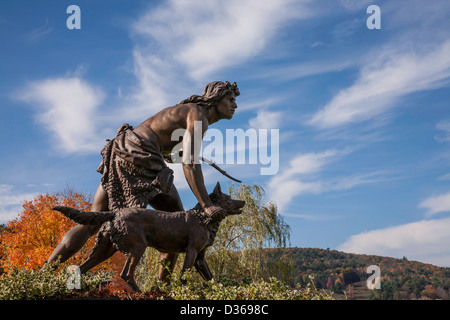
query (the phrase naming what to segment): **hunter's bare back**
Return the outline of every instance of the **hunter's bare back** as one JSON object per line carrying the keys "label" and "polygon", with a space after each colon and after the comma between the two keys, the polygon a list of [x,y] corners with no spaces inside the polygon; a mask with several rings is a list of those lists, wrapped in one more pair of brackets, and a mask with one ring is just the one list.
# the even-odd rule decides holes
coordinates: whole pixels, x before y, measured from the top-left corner
{"label": "hunter's bare back", "polygon": [[208,125],[207,112],[204,108],[192,103],[186,104],[178,104],[164,109],[143,122],[134,129],[134,132],[139,135],[146,136],[151,136],[151,130],[159,137],[161,144],[161,154],[169,154],[175,146],[179,143],[179,140],[173,141],[172,136],[173,132],[178,129],[184,129],[189,130],[191,126],[193,128],[195,121],[202,121],[203,130],[206,131]]}

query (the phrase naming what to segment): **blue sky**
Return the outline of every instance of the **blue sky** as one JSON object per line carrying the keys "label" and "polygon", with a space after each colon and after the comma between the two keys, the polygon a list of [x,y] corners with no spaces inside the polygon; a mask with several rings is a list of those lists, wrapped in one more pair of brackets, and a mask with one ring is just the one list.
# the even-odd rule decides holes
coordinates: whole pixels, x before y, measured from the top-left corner
{"label": "blue sky", "polygon": [[[29,1],[15,0],[0,3],[0,119],[2,147],[0,173],[0,223],[16,218],[23,202],[37,194],[58,192],[67,187],[89,194],[94,193],[101,178],[96,171],[105,139],[112,138],[122,123],[138,124],[162,108],[175,104],[193,94],[200,94],[207,83],[216,80],[236,81],[240,89],[237,112],[231,121],[222,121],[211,126],[224,132],[228,129],[279,129],[279,148],[280,168],[276,175],[260,175],[261,164],[223,165],[223,169],[247,183],[264,186],[267,201],[273,200],[291,227],[291,246],[329,248],[351,252],[407,258],[450,267],[450,31],[450,4],[446,1],[362,1],[350,0],[328,1],[287,0],[273,1],[240,0],[222,1],[128,1],[122,0],[94,1]],[[186,209],[196,203],[179,167],[174,167],[177,185]],[[73,3],[81,8],[81,30],[68,30],[66,8]],[[374,4],[381,8],[381,29],[369,30],[366,25],[368,6]],[[204,164],[205,181],[210,191],[218,180],[225,187],[230,181]]]}

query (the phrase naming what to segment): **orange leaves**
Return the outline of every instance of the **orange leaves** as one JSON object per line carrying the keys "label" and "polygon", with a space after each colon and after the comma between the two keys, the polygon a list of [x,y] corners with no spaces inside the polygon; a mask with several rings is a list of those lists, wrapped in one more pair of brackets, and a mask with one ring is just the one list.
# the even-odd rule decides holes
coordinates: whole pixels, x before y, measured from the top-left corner
{"label": "orange leaves", "polygon": [[[31,201],[25,201],[22,211],[16,219],[8,223],[7,230],[0,234],[0,242],[3,252],[3,256],[0,262],[0,267],[8,272],[13,267],[29,269],[33,269],[42,266],[66,232],[76,225],[75,223],[60,213],[50,209],[56,205],[70,206],[81,210],[86,211],[90,208],[90,199],[81,194],[69,191],[52,195],[46,194],[37,196]],[[67,262],[70,264],[75,264],[79,265],[88,255],[95,241],[93,237],[81,251]]]}

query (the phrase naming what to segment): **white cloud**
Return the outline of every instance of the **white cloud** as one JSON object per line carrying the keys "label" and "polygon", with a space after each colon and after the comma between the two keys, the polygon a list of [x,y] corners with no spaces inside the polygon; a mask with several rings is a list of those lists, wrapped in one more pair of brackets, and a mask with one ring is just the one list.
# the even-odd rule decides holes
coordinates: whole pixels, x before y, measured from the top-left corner
{"label": "white cloud", "polygon": [[290,65],[286,67],[282,67],[278,66],[272,70],[265,71],[262,73],[256,75],[255,78],[267,78],[274,79],[282,81],[288,81],[310,76],[324,74],[332,72],[338,72],[350,67],[352,67],[360,63],[356,57],[352,59],[348,59],[348,57],[340,58],[333,57],[335,58],[333,60],[327,59],[323,61],[303,63]]}
{"label": "white cloud", "polygon": [[321,222],[337,220],[341,220],[344,218],[343,215],[335,214],[329,215],[331,214],[311,213],[306,213],[308,214],[300,213],[302,214],[294,213],[283,213],[284,216],[288,217],[297,218],[310,221]]}
{"label": "white cloud", "polygon": [[436,196],[430,197],[424,200],[419,204],[419,208],[422,208],[427,209],[426,215],[429,216],[435,215],[436,213],[443,212],[450,212],[450,192],[448,193]]}
{"label": "white cloud", "polygon": [[[73,74],[61,78],[49,79],[34,82],[19,92],[18,99],[40,107],[38,114],[38,121],[54,134],[57,147],[61,150],[67,152],[93,151],[98,152],[104,144],[104,136],[95,133],[104,129],[105,123],[109,123],[143,121],[142,115],[149,117],[158,111],[176,103],[193,94],[201,94],[206,81],[219,80],[211,78],[215,72],[243,63],[263,50],[271,39],[273,39],[283,26],[293,20],[308,16],[309,12],[305,7],[309,0],[301,1],[286,0],[267,2],[253,0],[241,1],[237,0],[227,1],[191,1],[176,0],[166,2],[144,13],[132,26],[132,39],[136,42],[132,52],[136,83],[131,90],[120,88],[120,106],[114,106],[114,112],[103,114],[97,112],[105,97],[103,91],[82,80],[81,75]],[[219,79],[233,81],[233,79]]]}
{"label": "white cloud", "polygon": [[276,34],[281,27],[293,19],[305,17],[310,13],[305,6],[308,1],[294,1],[290,0],[270,1],[247,0],[213,1],[187,1],[175,0],[166,3],[156,9],[149,12],[136,22],[134,29],[137,34],[149,37],[163,47],[170,59],[185,68],[189,75],[195,79],[203,79],[218,70],[239,64],[259,53]]}
{"label": "white cloud", "polygon": [[448,121],[443,121],[439,122],[436,126],[437,129],[440,130],[447,132],[450,132],[450,121],[446,120]]}
{"label": "white cloud", "polygon": [[437,178],[436,180],[450,180],[450,173],[446,173],[448,174],[445,174]]}
{"label": "white cloud", "polygon": [[54,28],[54,25],[49,23],[49,19],[46,19],[46,21],[42,26],[35,29],[30,32],[26,35],[25,36],[25,40],[31,43],[35,43],[40,41],[48,37],[49,34],[51,34]]}
{"label": "white cloud", "polygon": [[339,0],[338,2],[345,8],[349,10],[359,10],[362,8],[367,8],[367,6],[373,3],[373,0]]}
{"label": "white cloud", "polygon": [[[247,100],[243,101],[239,100],[238,105],[238,112],[247,111],[257,109],[269,108],[275,105],[279,105],[287,97],[280,97],[282,96],[274,97],[276,96],[271,97],[266,94],[262,95],[259,91],[258,94],[247,92],[245,95]],[[263,99],[260,97],[263,96]]]}
{"label": "white cloud", "polygon": [[78,77],[71,77],[69,78],[63,78],[47,79],[31,83],[16,94],[15,98],[24,101],[33,106],[38,106],[37,110],[37,119],[45,128],[53,133],[58,148],[65,152],[98,151],[103,143],[103,138],[99,139],[96,133],[96,128],[98,124],[95,119],[97,109],[103,101],[105,96],[101,90],[92,86]]}
{"label": "white cloud", "polygon": [[353,236],[336,248],[339,250],[352,253],[386,256],[398,258],[405,256],[410,260],[415,260],[423,262],[430,263],[440,266],[450,266],[450,248],[448,245],[450,242],[450,234],[448,231],[450,228],[450,218],[443,219],[425,220],[392,227],[364,232]]}
{"label": "white cloud", "polygon": [[318,194],[323,191],[323,187],[322,183],[317,181],[309,182],[304,182],[297,179],[293,179],[285,181],[280,182],[276,185],[273,180],[269,183],[271,199],[275,201],[277,205],[279,212],[283,215],[284,208],[290,203],[293,198],[302,194]]}
{"label": "white cloud", "polygon": [[[252,0],[241,1],[233,0],[225,2],[217,0],[211,1],[188,1],[176,0],[166,2],[143,13],[132,26],[132,35],[135,42],[133,52],[134,74],[137,81],[131,92],[121,91],[123,106],[112,115],[107,115],[110,120],[126,119],[130,121],[142,121],[142,113],[150,116],[165,107],[172,105],[193,94],[200,94],[207,82],[215,80],[225,80],[234,81],[238,79],[216,79],[214,74],[223,70],[243,63],[262,51],[283,27],[295,19],[300,19],[309,15],[310,11],[306,9],[309,0],[300,1],[286,0],[267,2]],[[279,100],[265,97],[264,101],[257,102],[258,109]],[[241,110],[253,108],[255,104],[253,99],[250,104],[239,105]]]}
{"label": "white cloud", "polygon": [[[301,154],[292,159],[287,167],[279,171],[282,171],[268,182],[268,191],[270,198],[276,202],[279,210],[282,215],[284,210],[294,198],[294,197],[307,194],[321,194],[325,192],[340,191],[346,191],[360,185],[379,182],[386,180],[386,172],[380,171],[354,174],[347,176],[322,178],[321,173],[327,165],[352,152],[351,148],[342,150],[327,150],[322,152]],[[302,214],[295,213],[297,216]]]}
{"label": "white cloud", "polygon": [[[168,167],[174,171],[174,184],[178,190],[189,190],[189,186],[186,180],[183,169],[181,164],[168,164]],[[207,164],[204,164],[202,167],[203,176],[205,185],[217,183],[217,177],[221,178],[224,176],[220,175],[216,175],[217,171],[215,169],[209,168]]]}
{"label": "white cloud", "polygon": [[0,187],[0,223],[6,223],[11,220],[17,217],[18,213],[21,211],[23,202],[26,200],[30,200],[36,196],[36,193],[15,193],[13,189],[15,188],[11,185],[1,184]]}
{"label": "white cloud", "polygon": [[397,106],[400,98],[413,92],[441,87],[448,84],[447,80],[450,76],[450,42],[448,41],[433,50],[428,52],[399,52],[395,49],[388,48],[378,54],[377,58],[363,67],[358,79],[351,87],[342,90],[321,110],[314,114],[308,123],[325,128],[329,128],[372,119],[384,113]]}
{"label": "white cloud", "polygon": [[334,157],[340,155],[341,152],[334,150],[329,150],[319,153],[308,153],[299,155],[291,160],[288,167],[280,171],[280,173],[272,178],[269,183],[269,187],[268,191],[270,198],[276,202],[279,210],[282,214],[283,210],[295,196],[303,194],[316,194],[321,193],[324,189],[323,183],[319,181],[304,181],[306,176],[320,171],[325,164],[333,160]]}
{"label": "white cloud", "polygon": [[251,128],[258,129],[279,129],[280,127],[283,114],[282,112],[278,111],[259,110],[257,113],[256,117],[250,119],[249,121],[249,125]]}
{"label": "white cloud", "polygon": [[21,207],[19,206],[15,207],[8,210],[0,207],[0,224],[6,224],[10,221],[14,220],[18,215],[20,211]]}
{"label": "white cloud", "polygon": [[168,167],[174,171],[174,180],[173,182],[177,189],[180,190],[185,190],[189,189],[189,186],[185,178],[182,166],[181,164],[168,164]]}
{"label": "white cloud", "polygon": [[277,176],[277,179],[283,179],[287,178],[296,174],[309,174],[317,172],[322,169],[322,168],[327,162],[331,161],[334,156],[342,155],[342,153],[336,150],[327,150],[322,152],[316,153],[311,153],[301,154],[296,157],[290,161],[289,169],[283,171],[281,175]]}
{"label": "white cloud", "polygon": [[188,96],[201,93],[206,82],[217,80],[225,80],[234,81],[238,79],[216,79],[214,74],[227,68],[241,64],[261,52],[282,27],[294,19],[305,17],[311,13],[305,8],[309,0],[301,1],[286,0],[276,1],[239,0],[223,1],[216,0],[206,1],[195,0],[191,1],[175,0],[166,2],[142,15],[133,26],[133,32],[136,43],[133,51],[134,57],[134,73],[137,79],[137,89],[125,101],[134,108],[123,108],[125,113],[133,120],[144,111],[151,113],[178,102]]}
{"label": "white cloud", "polygon": [[154,113],[167,106],[172,105],[193,94],[201,94],[204,85],[211,80],[225,80],[233,81],[237,79],[212,79],[214,73],[228,67],[235,66],[246,61],[261,51],[283,25],[295,18],[307,15],[308,10],[301,10],[304,2],[288,0],[265,2],[254,0],[241,1],[235,0],[225,2],[217,0],[213,1],[189,1],[176,0],[163,3],[145,13],[135,22],[132,29],[136,43],[133,51],[134,71],[137,81],[136,89],[123,100],[128,104],[119,113],[118,117],[141,121],[140,115]]}
{"label": "white cloud", "polygon": [[354,34],[357,30],[363,28],[365,25],[365,20],[360,18],[355,18],[355,19],[344,21],[335,26],[331,33],[332,33],[333,36],[335,40],[340,41],[344,40],[348,38]]}
{"label": "white cloud", "polygon": [[450,121],[448,120],[444,121],[440,121],[436,126],[436,129],[442,131],[441,135],[435,137],[436,140],[440,142],[446,142],[450,141]]}
{"label": "white cloud", "polygon": [[378,182],[387,180],[384,176],[384,172],[380,171],[365,173],[361,174],[357,174],[325,182],[326,186],[326,190],[335,191],[345,190],[349,190],[359,185]]}
{"label": "white cloud", "polygon": [[180,89],[184,86],[177,85],[176,74],[172,69],[171,64],[152,52],[136,46],[133,50],[134,74],[137,80],[136,88],[128,95],[123,98],[125,105],[119,110],[112,117],[116,119],[129,119],[126,121],[143,121],[143,115],[149,117],[162,109],[179,101],[170,101],[170,96],[177,97],[181,102],[180,93]]}
{"label": "white cloud", "polygon": [[4,184],[1,184],[0,187],[0,194],[8,192],[13,188],[13,186]]}

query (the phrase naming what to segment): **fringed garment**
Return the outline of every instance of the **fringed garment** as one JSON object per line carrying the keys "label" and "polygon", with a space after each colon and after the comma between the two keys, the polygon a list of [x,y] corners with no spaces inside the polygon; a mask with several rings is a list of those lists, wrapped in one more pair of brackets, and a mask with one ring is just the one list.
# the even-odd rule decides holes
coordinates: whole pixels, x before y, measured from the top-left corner
{"label": "fringed garment", "polygon": [[115,210],[132,207],[145,208],[151,201],[155,197],[161,193],[169,193],[173,182],[173,171],[168,168],[160,151],[159,137],[149,128],[149,136],[144,138],[136,134],[131,126],[125,124],[118,129],[118,133],[116,137],[108,142],[101,152],[102,157],[102,161],[97,171],[102,174],[102,178],[101,182],[103,189],[107,192],[109,210]]}

